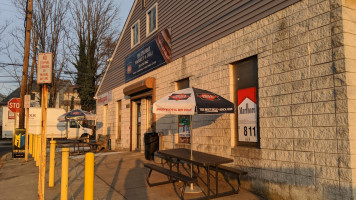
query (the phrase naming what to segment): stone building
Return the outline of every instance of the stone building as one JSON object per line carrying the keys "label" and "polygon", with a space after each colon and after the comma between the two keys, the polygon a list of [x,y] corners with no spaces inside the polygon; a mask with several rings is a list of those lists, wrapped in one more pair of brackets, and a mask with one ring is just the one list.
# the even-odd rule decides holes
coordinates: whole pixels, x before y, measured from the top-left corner
{"label": "stone building", "polygon": [[[134,151],[143,151],[143,133],[148,132],[151,127],[162,134],[159,148],[166,149],[181,146],[190,146],[179,135],[180,116],[152,114],[152,103],[171,92],[190,86],[212,91],[234,102],[236,107],[235,115],[193,116],[194,140],[193,149],[235,159],[233,165],[248,172],[248,176],[243,180],[242,187],[258,193],[270,199],[354,199],[356,195],[356,100],[356,0],[331,0],[215,1],[193,1],[135,0],[103,80],[97,92],[97,133],[110,135],[113,148]],[[253,96],[257,113],[253,123],[248,126],[238,121],[244,116],[239,112],[240,100],[244,89],[248,89],[248,93]]]}

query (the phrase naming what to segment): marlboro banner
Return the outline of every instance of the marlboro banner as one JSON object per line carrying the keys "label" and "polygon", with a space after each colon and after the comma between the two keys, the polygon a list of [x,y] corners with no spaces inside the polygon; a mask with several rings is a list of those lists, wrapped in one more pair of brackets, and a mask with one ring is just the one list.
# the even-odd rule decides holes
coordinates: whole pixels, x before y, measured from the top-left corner
{"label": "marlboro banner", "polygon": [[257,118],[256,91],[256,87],[249,87],[251,88],[247,88],[238,90],[238,127],[239,141],[248,142],[256,142],[258,141],[257,134]]}

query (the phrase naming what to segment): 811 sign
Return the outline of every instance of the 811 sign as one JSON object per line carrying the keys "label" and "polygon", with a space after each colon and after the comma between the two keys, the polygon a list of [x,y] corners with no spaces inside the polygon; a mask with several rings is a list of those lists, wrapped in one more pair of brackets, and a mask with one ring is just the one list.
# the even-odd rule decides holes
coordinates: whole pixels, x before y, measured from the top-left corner
{"label": "811 sign", "polygon": [[18,113],[20,110],[20,100],[21,102],[20,98],[13,98],[8,102],[8,106],[9,110],[13,112],[14,113]]}

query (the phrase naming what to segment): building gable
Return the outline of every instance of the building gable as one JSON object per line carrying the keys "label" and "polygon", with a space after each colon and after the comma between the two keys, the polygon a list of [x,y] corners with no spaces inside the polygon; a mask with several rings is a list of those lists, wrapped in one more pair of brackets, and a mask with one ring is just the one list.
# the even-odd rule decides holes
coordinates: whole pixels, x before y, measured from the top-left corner
{"label": "building gable", "polygon": [[[163,0],[151,1],[146,1],[146,6],[142,7],[141,0],[136,0],[134,3],[124,28],[120,36],[119,42],[114,53],[110,64],[96,95],[102,94],[124,84],[132,79],[125,79],[125,68],[128,68],[126,59],[156,37],[162,31],[169,28],[171,32],[172,61],[182,57],[217,40],[226,36],[255,22],[269,15],[287,7],[299,1],[300,0],[268,0],[262,1],[258,0],[242,1],[183,1],[167,1]],[[148,10],[157,4],[158,25],[157,30],[151,34],[147,34],[146,23]],[[132,26],[139,21],[139,44],[132,47],[132,34],[131,32]]]}

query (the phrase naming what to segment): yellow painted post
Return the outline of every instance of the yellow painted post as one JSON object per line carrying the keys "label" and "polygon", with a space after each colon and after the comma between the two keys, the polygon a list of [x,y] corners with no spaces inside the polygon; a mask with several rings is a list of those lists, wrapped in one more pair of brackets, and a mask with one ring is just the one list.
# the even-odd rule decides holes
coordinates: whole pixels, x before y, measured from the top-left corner
{"label": "yellow painted post", "polygon": [[69,152],[69,148],[62,148],[62,166],[61,183],[61,200],[67,200],[68,198],[67,193],[68,195],[68,166]]}
{"label": "yellow painted post", "polygon": [[35,159],[36,153],[35,155],[36,151],[35,153],[36,149],[36,134],[33,134],[33,146],[32,147],[33,155],[32,155]]}
{"label": "yellow painted post", "polygon": [[35,156],[37,162],[38,160],[38,150],[39,152],[38,145],[38,135],[35,135],[35,143],[34,143],[36,151],[35,149]]}
{"label": "yellow painted post", "polygon": [[33,136],[33,153],[34,161],[37,161],[37,137],[35,133]]}
{"label": "yellow painted post", "polygon": [[40,159],[40,151],[41,153],[40,144],[40,135],[36,135],[36,166],[39,167]]}
{"label": "yellow painted post", "polygon": [[85,154],[85,177],[84,200],[93,200],[94,188],[94,153],[90,152]]}
{"label": "yellow painted post", "polygon": [[50,160],[49,177],[49,187],[54,187],[54,175],[55,169],[54,171],[55,167],[55,153],[56,145],[56,141],[52,141],[54,140],[50,141]]}
{"label": "yellow painted post", "polygon": [[32,149],[33,151],[32,146],[33,139],[32,136],[34,135],[30,134],[29,135],[29,152],[32,156],[33,158],[33,154]]}

